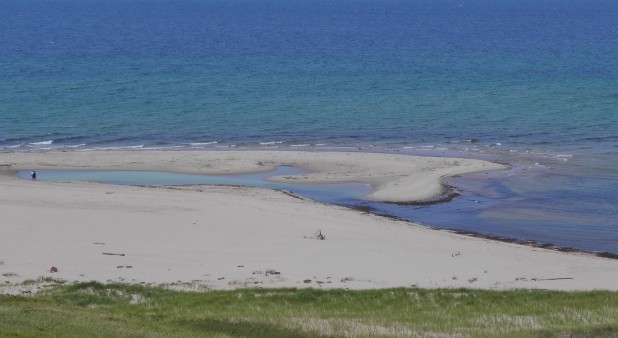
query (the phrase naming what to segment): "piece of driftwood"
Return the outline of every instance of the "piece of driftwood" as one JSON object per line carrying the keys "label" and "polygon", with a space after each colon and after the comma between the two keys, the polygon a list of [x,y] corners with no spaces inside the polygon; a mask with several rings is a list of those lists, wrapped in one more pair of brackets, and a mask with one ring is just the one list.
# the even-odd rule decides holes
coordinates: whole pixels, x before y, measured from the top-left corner
{"label": "piece of driftwood", "polygon": [[533,281],[544,281],[561,280],[571,280],[575,278],[571,277],[560,277],[558,278],[548,278],[544,279],[540,278],[532,278]]}
{"label": "piece of driftwood", "polygon": [[122,253],[118,254],[120,253],[105,253],[105,252],[101,254],[106,255],[120,256],[124,256],[126,255]]}
{"label": "piece of driftwood", "polygon": [[272,275],[278,275],[282,274],[280,272],[273,269],[269,269],[265,270],[265,276]]}

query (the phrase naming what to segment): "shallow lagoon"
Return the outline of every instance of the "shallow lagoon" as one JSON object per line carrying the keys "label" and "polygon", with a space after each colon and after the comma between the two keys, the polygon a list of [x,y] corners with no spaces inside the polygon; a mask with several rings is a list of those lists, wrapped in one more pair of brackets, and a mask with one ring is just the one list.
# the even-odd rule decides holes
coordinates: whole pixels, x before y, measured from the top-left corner
{"label": "shallow lagoon", "polygon": [[[618,237],[608,218],[598,217],[598,213],[611,213],[611,210],[598,210],[591,207],[589,218],[575,205],[573,214],[565,213],[563,204],[574,200],[569,190],[552,190],[540,185],[539,174],[520,172],[514,176],[501,172],[474,174],[451,179],[447,183],[455,185],[459,196],[447,202],[423,205],[383,203],[362,199],[373,190],[368,184],[358,183],[319,184],[284,183],[270,182],[268,177],[300,175],[306,173],[301,169],[288,166],[281,166],[272,172],[234,175],[202,175],[144,171],[80,170],[37,170],[37,179],[45,181],[89,181],[113,184],[138,185],[219,185],[252,186],[286,191],[325,203],[345,206],[423,224],[432,227],[495,238],[546,245],[550,244],[563,248],[618,254]],[[30,180],[30,171],[19,171],[18,177]],[[602,187],[595,187],[594,191],[597,195]],[[544,193],[534,194],[534,189]],[[566,179],[554,175],[554,179]]]}
{"label": "shallow lagoon", "polygon": [[[356,183],[316,184],[290,184],[267,181],[268,177],[305,174],[303,170],[288,166],[280,166],[275,170],[270,172],[234,175],[207,175],[185,174],[170,172],[138,171],[104,170],[37,170],[37,179],[44,181],[86,181],[112,184],[162,186],[167,185],[228,185],[262,187],[272,189],[289,191],[296,194],[327,203],[336,204],[347,204],[354,200],[359,200],[365,195],[371,192],[371,188],[368,184]],[[18,176],[24,179],[30,179],[30,171],[19,171]]]}

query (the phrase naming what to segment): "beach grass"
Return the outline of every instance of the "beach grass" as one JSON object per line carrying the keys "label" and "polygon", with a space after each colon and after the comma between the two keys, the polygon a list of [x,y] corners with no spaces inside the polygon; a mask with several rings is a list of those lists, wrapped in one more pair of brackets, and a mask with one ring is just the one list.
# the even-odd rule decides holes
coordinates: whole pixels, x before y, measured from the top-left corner
{"label": "beach grass", "polygon": [[613,337],[618,336],[618,292],[594,291],[584,292],[532,291],[527,290],[497,291],[462,289],[432,289],[405,288],[357,291],[343,290],[295,289],[249,289],[197,292],[175,291],[159,287],[89,282],[85,283],[57,285],[32,295],[20,296],[0,295],[0,337],[105,337],[114,336],[151,337],[405,337],[413,336],[482,337]]}

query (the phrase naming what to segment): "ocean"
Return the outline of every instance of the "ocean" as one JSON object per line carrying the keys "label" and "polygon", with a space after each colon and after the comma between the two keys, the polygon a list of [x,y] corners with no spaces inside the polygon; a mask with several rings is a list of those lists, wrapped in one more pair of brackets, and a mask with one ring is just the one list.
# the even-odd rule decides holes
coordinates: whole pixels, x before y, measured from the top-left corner
{"label": "ocean", "polygon": [[471,1],[336,0],[332,1],[268,0],[20,0],[0,4],[0,151],[81,151],[115,149],[269,149],[323,151],[362,151],[481,158],[511,164],[512,170],[488,175],[476,175],[450,180],[462,194],[459,199],[433,206],[409,206],[401,212],[426,225],[565,247],[618,254],[618,24],[618,2],[609,0]]}

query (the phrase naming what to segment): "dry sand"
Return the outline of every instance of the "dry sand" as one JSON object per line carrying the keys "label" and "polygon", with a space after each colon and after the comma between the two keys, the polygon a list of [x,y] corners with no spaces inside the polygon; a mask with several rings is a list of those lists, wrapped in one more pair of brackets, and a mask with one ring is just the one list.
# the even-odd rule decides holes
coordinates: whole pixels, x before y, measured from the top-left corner
{"label": "dry sand", "polygon": [[[215,174],[266,171],[280,165],[294,165],[312,173],[299,177],[278,179],[299,182],[339,182],[358,181],[370,183],[376,191],[366,198],[388,201],[407,201],[429,199],[440,193],[440,179],[469,172],[504,169],[501,165],[475,160],[358,153],[288,152],[151,151],[123,152],[93,151],[88,152],[0,153],[0,168],[0,292],[15,293],[34,288],[19,284],[25,280],[46,277],[71,281],[90,281],[164,284],[177,283],[180,288],[296,287],[347,288],[378,288],[406,286],[431,287],[466,287],[495,289],[538,288],[565,290],[618,289],[618,261],[579,253],[566,253],[470,237],[315,202],[260,188],[208,186],[168,187],[141,187],[83,183],[44,182],[18,179],[14,173],[18,170],[43,169],[116,169],[149,170]],[[327,237],[324,241],[312,238],[319,231]],[[53,265],[59,271],[49,272]]]}

